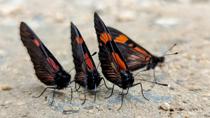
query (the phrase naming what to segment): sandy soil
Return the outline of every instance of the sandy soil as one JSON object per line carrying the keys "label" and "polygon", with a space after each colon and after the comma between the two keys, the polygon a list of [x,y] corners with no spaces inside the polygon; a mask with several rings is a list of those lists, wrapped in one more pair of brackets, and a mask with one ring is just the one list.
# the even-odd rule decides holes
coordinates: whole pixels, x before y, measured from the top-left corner
{"label": "sandy soil", "polygon": [[[85,1],[79,0],[61,0],[57,1],[45,0],[41,1],[33,0],[0,0],[0,118],[18,118],[23,117],[30,118],[51,117],[49,118],[86,117],[116,117],[125,118],[129,117],[148,118],[164,118],[168,117],[177,118],[197,118],[210,117],[210,54],[209,56],[210,48],[210,13],[210,0],[111,0],[89,0]],[[168,56],[163,67],[156,69],[158,80],[163,83],[169,83],[169,87],[156,86],[150,91],[145,91],[145,95],[151,100],[147,102],[142,96],[140,92],[140,87],[136,87],[132,88],[126,97],[125,102],[121,110],[116,111],[120,104],[119,87],[114,91],[114,95],[108,99],[103,98],[109,94],[104,92],[107,90],[102,86],[97,95],[97,100],[94,104],[92,95],[88,95],[88,99],[85,105],[80,105],[83,97],[81,93],[74,93],[74,97],[71,105],[69,100],[70,92],[70,88],[56,93],[55,103],[51,106],[49,105],[53,91],[48,91],[41,97],[37,99],[31,97],[39,94],[45,87],[36,77],[29,57],[19,38],[19,25],[20,21],[25,21],[38,35],[64,67],[66,70],[70,70],[73,66],[70,43],[69,39],[70,35],[70,21],[73,21],[79,28],[91,52],[98,51],[96,37],[93,25],[93,14],[94,10],[98,12],[106,24],[117,28],[121,30],[154,54],[159,55],[163,54],[166,49],[176,42],[179,45],[173,49],[181,54],[174,56]],[[143,78],[152,80],[151,72],[141,73]],[[142,82],[145,90],[150,88],[151,84]],[[98,57],[94,56],[95,62],[98,63]],[[64,114],[63,110],[68,110],[69,112]],[[70,73],[73,77],[74,72]]]}

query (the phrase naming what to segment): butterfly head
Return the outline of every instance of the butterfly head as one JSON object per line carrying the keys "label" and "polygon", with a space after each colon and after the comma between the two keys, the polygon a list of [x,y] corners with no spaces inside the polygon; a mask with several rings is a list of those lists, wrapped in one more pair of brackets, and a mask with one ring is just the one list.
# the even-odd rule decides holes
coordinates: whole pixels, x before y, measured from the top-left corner
{"label": "butterfly head", "polygon": [[156,58],[157,63],[164,63],[165,59],[165,57],[163,56],[159,57]]}
{"label": "butterfly head", "polygon": [[55,79],[57,86],[58,89],[62,89],[68,86],[70,81],[71,76],[66,72],[64,71],[58,71],[56,74]]}
{"label": "butterfly head", "polygon": [[154,56],[150,59],[148,66],[147,64],[147,70],[152,69],[153,69],[158,65],[164,63],[165,59],[165,57],[163,56],[160,57]]}

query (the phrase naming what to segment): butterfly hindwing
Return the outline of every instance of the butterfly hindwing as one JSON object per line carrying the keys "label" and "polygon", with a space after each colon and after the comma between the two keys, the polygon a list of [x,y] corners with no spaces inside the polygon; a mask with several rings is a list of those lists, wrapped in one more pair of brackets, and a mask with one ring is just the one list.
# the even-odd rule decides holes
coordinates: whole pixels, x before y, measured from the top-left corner
{"label": "butterfly hindwing", "polygon": [[118,48],[119,48],[122,53],[123,57],[125,58],[126,64],[127,64],[129,69],[134,71],[135,70],[145,67],[149,62],[149,61],[152,56],[148,51],[139,45],[130,38],[118,30],[114,28],[110,27],[108,27],[109,30],[113,38],[116,43]]}
{"label": "butterfly hindwing", "polygon": [[20,33],[21,39],[29,54],[32,62],[34,66],[35,72],[39,80],[46,84],[47,85],[55,85],[55,80],[54,80],[56,72],[63,68],[61,66],[55,58],[42,42],[40,40],[36,35],[26,24],[22,22],[20,26]]}

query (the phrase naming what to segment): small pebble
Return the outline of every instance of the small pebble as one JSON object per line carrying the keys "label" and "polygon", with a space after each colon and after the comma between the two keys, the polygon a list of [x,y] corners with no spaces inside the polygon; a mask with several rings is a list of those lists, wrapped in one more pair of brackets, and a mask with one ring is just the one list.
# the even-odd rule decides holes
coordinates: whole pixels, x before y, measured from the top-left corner
{"label": "small pebble", "polygon": [[63,111],[64,114],[76,113],[79,112],[80,108],[81,107],[73,106],[64,106]]}
{"label": "small pebble", "polygon": [[94,110],[88,110],[88,113],[92,113],[91,114],[95,113]]}
{"label": "small pebble", "polygon": [[160,108],[159,109],[166,111],[169,111],[170,109],[170,104],[165,102],[166,103],[164,103],[158,107]]}
{"label": "small pebble", "polygon": [[5,101],[4,104],[5,105],[11,104],[13,102],[11,101]]}
{"label": "small pebble", "polygon": [[8,85],[0,85],[0,91],[9,91],[13,88]]}
{"label": "small pebble", "polygon": [[23,102],[17,102],[16,104],[19,106],[26,104]]}

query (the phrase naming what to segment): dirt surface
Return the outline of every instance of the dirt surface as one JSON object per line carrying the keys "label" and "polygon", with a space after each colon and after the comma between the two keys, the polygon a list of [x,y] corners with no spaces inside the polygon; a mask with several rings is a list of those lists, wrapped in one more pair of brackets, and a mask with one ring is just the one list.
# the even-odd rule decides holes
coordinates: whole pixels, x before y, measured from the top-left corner
{"label": "dirt surface", "polygon": [[[44,0],[40,1],[34,0],[0,0],[0,118],[18,118],[22,117],[31,118],[37,118],[44,117],[48,118],[87,117],[96,117],[104,118],[108,117],[123,118],[132,117],[145,118],[165,118],[169,117],[176,118],[197,118],[210,117],[210,46],[210,0],[100,0],[58,0],[60,1]],[[72,103],[70,103],[70,88],[57,92],[53,106],[49,105],[52,99],[52,90],[47,91],[41,98],[32,98],[40,93],[45,87],[35,76],[32,64],[26,50],[21,43],[19,35],[19,27],[20,21],[24,21],[34,30],[63,66],[66,70],[70,70],[73,66],[70,42],[70,21],[72,21],[77,25],[83,36],[91,52],[98,51],[96,36],[93,24],[93,14],[96,10],[107,25],[118,28],[144,47],[156,55],[161,55],[174,43],[178,44],[173,51],[179,51],[180,55],[170,56],[166,57],[166,63],[160,68],[156,68],[156,74],[159,81],[171,85],[168,87],[156,86],[150,91],[145,91],[145,96],[151,100],[147,101],[142,97],[139,86],[131,88],[125,99],[122,109],[118,112],[117,110],[120,105],[120,89],[116,87],[113,96],[108,99],[103,98],[110,93],[106,93],[106,89],[103,85],[98,91],[96,103],[93,102],[93,95],[88,95],[88,99],[84,105],[81,105],[83,97],[82,93],[74,93]],[[141,74],[141,78],[152,80],[152,70]],[[142,82],[145,90],[149,89],[151,85],[150,83]],[[98,56],[94,56],[94,60],[98,65]],[[140,77],[135,77],[137,83]],[[73,77],[74,72],[70,73]],[[74,83],[70,86],[74,87]],[[64,113],[62,111],[69,111]]]}

